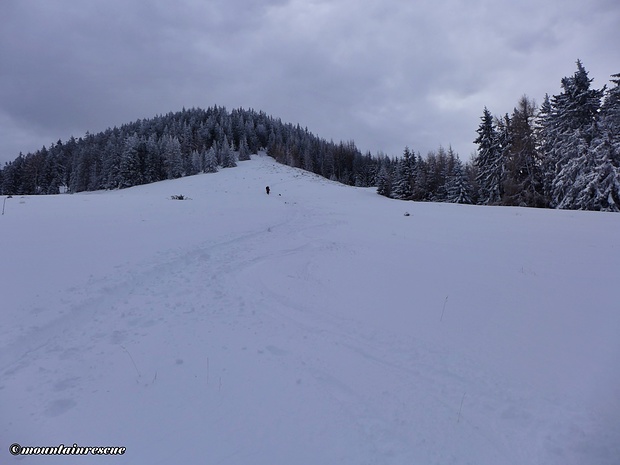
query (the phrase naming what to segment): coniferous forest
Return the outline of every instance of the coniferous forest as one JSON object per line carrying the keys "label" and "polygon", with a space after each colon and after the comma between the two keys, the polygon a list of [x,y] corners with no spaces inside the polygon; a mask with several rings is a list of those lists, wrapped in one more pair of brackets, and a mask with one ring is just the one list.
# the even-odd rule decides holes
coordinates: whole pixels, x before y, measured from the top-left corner
{"label": "coniferous forest", "polygon": [[406,147],[400,157],[360,152],[352,141],[336,143],[319,138],[306,129],[253,110],[236,109],[229,112],[223,107],[214,106],[205,110],[194,108],[138,121],[65,142],[59,141],[34,153],[22,154],[0,170],[0,190],[3,195],[49,194],[123,188],[232,167],[263,149],[280,163],[300,168],[345,184],[366,187],[376,186],[378,194],[392,198],[406,200],[608,211],[620,212],[620,74],[612,75],[611,86],[595,89],[582,63],[578,60],[576,73],[561,80],[561,94],[545,97],[539,108],[527,95],[521,98],[511,113],[496,117],[485,107],[474,140],[478,150],[465,164],[452,149],[440,147],[423,157]]}
{"label": "coniferous forest", "polygon": [[394,160],[382,159],[377,176],[378,193],[392,198],[492,205],[523,206],[620,212],[620,74],[612,75],[611,86],[595,90],[582,63],[578,60],[575,75],[561,79],[562,93],[551,97],[547,95],[539,108],[526,95],[520,99],[510,115],[494,116],[484,107],[475,141],[478,148],[471,160],[464,164],[452,150],[442,148],[423,159],[406,148],[402,157]]}
{"label": "coniferous forest", "polygon": [[298,125],[286,124],[261,112],[239,109],[229,112],[223,107],[214,106],[205,110],[196,108],[137,121],[96,134],[87,134],[80,139],[71,138],[66,142],[59,141],[32,154],[20,155],[12,162],[8,163],[0,173],[3,194],[56,194],[60,192],[77,192],[104,189],[116,189],[235,167],[238,161],[248,160],[251,154],[263,149],[279,162],[304,169],[344,183],[362,186],[373,186],[373,168],[376,162],[370,155],[362,156],[353,142],[337,144],[320,139]]}

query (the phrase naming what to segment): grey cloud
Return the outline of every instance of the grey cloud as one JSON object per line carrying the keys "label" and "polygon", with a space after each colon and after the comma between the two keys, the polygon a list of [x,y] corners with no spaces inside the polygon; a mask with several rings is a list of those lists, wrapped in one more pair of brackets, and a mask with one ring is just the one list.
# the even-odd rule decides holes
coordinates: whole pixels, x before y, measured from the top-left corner
{"label": "grey cloud", "polygon": [[370,0],[362,4],[353,0],[290,0],[132,1],[113,0],[78,3],[61,0],[4,0],[0,6],[0,124],[0,160],[13,159],[19,150],[28,151],[58,140],[189,106],[253,107],[306,127],[326,139],[354,139],[360,149],[399,154],[406,144],[422,152],[451,143],[464,159],[469,156],[482,108],[486,105],[495,113],[509,112],[524,92],[539,101],[546,92],[558,92],[560,79],[574,71],[574,61],[580,57],[601,87],[620,61],[617,46],[620,7],[614,1],[596,0],[586,6],[576,0],[541,2],[426,0],[411,2]]}

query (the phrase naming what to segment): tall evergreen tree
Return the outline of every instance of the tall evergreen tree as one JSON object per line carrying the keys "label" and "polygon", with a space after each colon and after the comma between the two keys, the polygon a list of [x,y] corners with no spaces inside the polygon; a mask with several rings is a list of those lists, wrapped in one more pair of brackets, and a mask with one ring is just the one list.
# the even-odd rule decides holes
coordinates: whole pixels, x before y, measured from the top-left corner
{"label": "tall evergreen tree", "polygon": [[429,190],[428,185],[428,169],[427,164],[420,154],[416,154],[418,155],[414,155],[416,160],[415,163],[415,170],[413,190],[413,199],[417,201],[422,201],[427,199]]}
{"label": "tall evergreen tree", "polygon": [[163,155],[168,179],[174,179],[182,177],[184,173],[183,161],[182,158],[181,145],[177,137],[167,136],[162,140],[161,147],[161,152]]}
{"label": "tall evergreen tree", "polygon": [[238,157],[239,161],[246,161],[251,159],[250,156],[250,152],[245,134],[244,134],[240,136],[239,149],[239,153]]}
{"label": "tall evergreen tree", "polygon": [[191,154],[191,171],[188,175],[194,175],[200,173],[204,171],[204,161],[205,153],[197,150],[193,150]]}
{"label": "tall evergreen tree", "polygon": [[552,97],[552,142],[554,146],[552,156],[555,162],[555,171],[551,191],[551,202],[553,207],[572,209],[587,208],[578,199],[582,190],[586,189],[590,176],[589,172],[594,169],[594,160],[591,150],[591,144],[597,134],[598,126],[598,113],[600,109],[602,96],[605,88],[599,90],[591,88],[591,79],[580,61],[577,61],[577,70],[573,76],[562,78],[563,93]]}
{"label": "tall evergreen tree", "polygon": [[203,171],[206,173],[214,173],[218,171],[218,165],[216,151],[215,147],[212,146],[205,154],[205,158]]}
{"label": "tall evergreen tree", "polygon": [[119,187],[123,188],[144,184],[143,173],[145,145],[140,139],[136,132],[125,140],[124,148],[121,157],[119,171]]}
{"label": "tall evergreen tree", "polygon": [[45,194],[59,194],[64,178],[63,167],[61,159],[62,143],[61,145],[60,140],[56,146],[51,146],[45,161],[43,175],[45,179],[46,189]]}
{"label": "tall evergreen tree", "polygon": [[92,172],[93,155],[81,138],[76,144],[71,157],[69,175],[69,184],[68,182],[69,191],[73,193],[78,192],[87,191],[90,183],[90,176]]}
{"label": "tall evergreen tree", "polygon": [[377,177],[377,193],[382,196],[391,197],[392,193],[392,177],[390,164],[389,159],[381,154],[379,154],[379,162],[380,166]]}
{"label": "tall evergreen tree", "polygon": [[315,163],[312,151],[312,148],[307,144],[304,148],[302,155],[302,166],[304,170],[311,172],[315,172]]}
{"label": "tall evergreen tree", "polygon": [[479,187],[479,202],[482,204],[499,204],[502,194],[502,180],[504,172],[504,167],[498,137],[492,116],[489,110],[485,106],[480,125],[477,131],[478,135],[474,142],[478,145],[477,154],[474,160],[477,170],[477,180]]}
{"label": "tall evergreen tree", "polygon": [[397,163],[395,169],[393,191],[392,196],[397,199],[410,200],[413,198],[413,186],[415,166],[415,158],[410,152],[409,147],[405,147],[402,158]]}
{"label": "tall evergreen tree", "polygon": [[472,203],[471,194],[471,186],[467,178],[463,164],[457,155],[454,160],[452,171],[447,182],[447,201],[453,203],[470,204]]}
{"label": "tall evergreen tree", "polygon": [[145,155],[144,182],[147,183],[157,182],[166,178],[164,163],[157,140],[156,134],[151,134],[148,138],[145,144]]}
{"label": "tall evergreen tree", "polygon": [[585,187],[579,192],[576,203],[580,208],[592,210],[612,211],[616,212],[620,211],[620,75],[613,75],[611,81],[616,85],[606,93],[599,117],[598,129],[590,148],[593,166],[591,170],[582,174]]}
{"label": "tall evergreen tree", "polygon": [[220,163],[223,168],[229,168],[237,166],[234,153],[229,144],[228,139],[226,135],[224,135],[223,141],[220,147],[220,151],[219,155]]}
{"label": "tall evergreen tree", "polygon": [[535,122],[535,130],[536,150],[539,155],[541,162],[543,196],[545,205],[550,205],[552,196],[553,184],[555,173],[555,167],[558,156],[555,151],[553,143],[555,139],[555,126],[553,112],[550,97],[546,94],[538,112]]}

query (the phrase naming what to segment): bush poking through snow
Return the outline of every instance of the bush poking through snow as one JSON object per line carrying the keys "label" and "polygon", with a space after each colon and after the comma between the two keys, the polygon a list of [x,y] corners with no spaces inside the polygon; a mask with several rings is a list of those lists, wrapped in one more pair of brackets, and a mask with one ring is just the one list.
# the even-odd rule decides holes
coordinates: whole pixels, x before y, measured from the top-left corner
{"label": "bush poking through snow", "polygon": [[182,195],[172,195],[171,198],[173,200],[190,200],[190,198],[181,194]]}

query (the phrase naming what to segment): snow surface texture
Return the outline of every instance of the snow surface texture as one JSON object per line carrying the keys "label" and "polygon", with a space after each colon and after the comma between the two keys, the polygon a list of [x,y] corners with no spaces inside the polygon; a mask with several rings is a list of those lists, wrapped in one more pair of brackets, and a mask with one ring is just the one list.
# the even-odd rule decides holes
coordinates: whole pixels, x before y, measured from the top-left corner
{"label": "snow surface texture", "polygon": [[[346,187],[258,156],[234,169],[117,191],[7,199],[5,215],[0,217],[0,419],[0,462],[35,464],[336,464],[576,464],[609,465],[620,463],[620,308],[618,295],[620,214],[399,202],[377,196],[374,190]],[[126,455],[111,457],[12,457],[7,450],[12,442],[27,446],[125,446]],[[191,199],[172,200],[179,193]]]}

